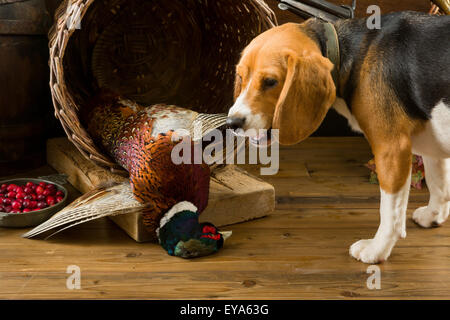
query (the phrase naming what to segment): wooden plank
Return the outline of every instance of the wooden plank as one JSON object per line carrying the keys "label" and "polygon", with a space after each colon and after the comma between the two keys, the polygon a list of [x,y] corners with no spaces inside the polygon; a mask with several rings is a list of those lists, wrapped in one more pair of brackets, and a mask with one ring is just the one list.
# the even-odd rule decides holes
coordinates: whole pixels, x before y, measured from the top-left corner
{"label": "wooden plank", "polygon": [[[263,219],[258,219],[232,226],[233,235],[218,254],[189,261],[168,256],[159,245],[151,243],[141,244],[134,241],[107,219],[101,219],[66,230],[47,241],[23,239],[19,236],[26,230],[18,229],[0,229],[0,299],[182,299],[188,297],[192,299],[450,299],[450,257],[448,253],[450,242],[450,223],[446,223],[440,228],[422,229],[410,221],[413,210],[427,201],[427,190],[413,192],[408,208],[407,238],[399,240],[389,260],[378,265],[381,269],[381,290],[369,290],[366,285],[368,265],[356,261],[348,255],[349,246],[359,239],[373,237],[379,224],[378,206],[379,196],[378,186],[369,184],[363,175],[308,177],[260,177],[274,182],[278,200],[275,213]],[[78,265],[81,270],[81,290],[68,290],[66,286],[68,265]],[[332,143],[327,145],[326,139],[313,138],[306,141],[312,146],[331,147],[336,150],[350,148],[349,140],[331,139]],[[302,152],[283,149],[279,155],[287,159],[293,154],[303,154],[306,158],[315,156],[315,147],[303,148]],[[338,165],[348,163],[349,158],[337,159],[333,166],[338,170]],[[333,191],[333,184],[340,184],[339,190]],[[47,169],[44,174],[52,173]]]}
{"label": "wooden plank", "polygon": [[257,218],[263,217],[273,212],[275,205],[275,191],[272,185],[251,175],[244,170],[234,166],[226,166],[212,172],[212,176],[210,190],[210,196],[208,202],[208,206],[200,217],[200,221],[209,221],[219,226],[223,226],[246,221]]}
{"label": "wooden plank", "polygon": [[[212,176],[210,184],[210,194],[208,206],[200,216],[200,221],[208,221],[218,226],[229,225],[265,216],[273,212],[275,204],[275,194],[273,186],[263,180],[253,177],[243,170],[234,166],[226,166],[212,171]],[[48,140],[47,147],[47,162],[59,172],[63,172],[69,176],[68,181],[76,188],[82,192],[90,191],[109,181],[123,182],[129,179],[116,175],[94,164],[83,157],[81,153],[65,138],[57,138]],[[149,240],[153,237],[144,227],[141,214],[137,213],[109,217],[134,239],[139,242],[144,242]]]}
{"label": "wooden plank", "polygon": [[[369,183],[369,170],[364,165],[372,156],[369,145],[363,137],[320,137],[308,139],[298,145],[280,148],[280,169],[276,175],[268,176],[261,176],[262,179],[276,186],[276,196],[278,204],[285,204],[294,203],[307,206],[332,208],[346,206],[356,207],[360,205],[364,207],[378,207],[379,201],[379,185]],[[428,191],[425,186],[424,190],[411,189],[410,196],[410,203],[425,203],[428,199]],[[261,166],[255,165],[242,165],[248,172],[257,175]]]}
{"label": "wooden plank", "polygon": [[56,138],[47,140],[47,163],[60,173],[64,173],[68,175],[68,181],[81,192],[84,193],[99,187],[106,182],[123,182],[128,180],[128,178],[113,174],[107,170],[96,165],[86,159],[67,138]]}
{"label": "wooden plank", "polygon": [[[58,235],[50,241],[38,241],[19,238],[20,230],[9,229],[2,233],[0,264],[0,298],[121,298],[125,297],[151,299],[190,297],[212,299],[227,298],[260,299],[269,297],[274,299],[323,298],[448,298],[450,294],[448,243],[442,240],[449,237],[450,227],[446,225],[439,229],[423,230],[408,221],[408,238],[400,241],[389,261],[380,265],[382,276],[382,290],[368,290],[365,285],[368,276],[366,272],[367,265],[356,262],[347,255],[348,247],[354,240],[372,235],[376,230],[378,219],[376,209],[359,215],[350,209],[349,213],[318,209],[301,212],[278,213],[270,217],[234,226],[234,235],[219,254],[192,262],[167,256],[157,244],[138,245],[112,227],[107,220],[96,221]],[[66,269],[70,263],[80,266],[82,274],[82,290],[66,290],[65,283],[67,278]],[[41,263],[44,256],[47,263]]]}

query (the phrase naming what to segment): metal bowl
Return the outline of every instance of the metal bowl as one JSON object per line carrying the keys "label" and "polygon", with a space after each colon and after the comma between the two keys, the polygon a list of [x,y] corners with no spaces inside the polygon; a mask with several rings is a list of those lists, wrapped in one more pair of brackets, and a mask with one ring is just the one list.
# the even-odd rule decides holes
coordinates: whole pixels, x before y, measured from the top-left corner
{"label": "metal bowl", "polygon": [[26,178],[20,178],[16,179],[12,179],[8,180],[0,181],[0,185],[3,184],[9,184],[24,185],[28,182],[32,182],[36,184],[40,182],[50,183],[56,186],[58,191],[64,192],[64,196],[63,200],[56,204],[52,206],[38,211],[34,211],[25,213],[10,213],[0,212],[0,227],[10,227],[14,228],[33,227],[38,225],[49,219],[52,216],[59,211],[64,208],[67,201],[68,195],[68,191],[61,185],[52,181],[44,180],[40,179]]}

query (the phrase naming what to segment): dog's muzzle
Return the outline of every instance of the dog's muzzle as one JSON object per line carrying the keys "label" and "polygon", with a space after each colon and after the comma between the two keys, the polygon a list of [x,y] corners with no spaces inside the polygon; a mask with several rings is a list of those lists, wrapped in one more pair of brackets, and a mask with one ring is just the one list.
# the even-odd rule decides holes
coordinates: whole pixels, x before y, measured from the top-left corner
{"label": "dog's muzzle", "polygon": [[243,128],[243,127],[245,123],[245,118],[235,117],[228,117],[226,123],[226,125],[230,128],[234,130]]}

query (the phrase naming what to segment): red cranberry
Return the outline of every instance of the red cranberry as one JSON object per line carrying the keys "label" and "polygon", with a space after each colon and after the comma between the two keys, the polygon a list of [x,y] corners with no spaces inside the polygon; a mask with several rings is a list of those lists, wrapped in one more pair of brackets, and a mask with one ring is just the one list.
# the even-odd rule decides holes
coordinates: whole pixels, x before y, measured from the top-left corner
{"label": "red cranberry", "polygon": [[50,183],[42,182],[38,183],[28,182],[24,185],[8,184],[4,184],[0,185],[0,211],[9,212],[26,212],[37,211],[54,205],[62,201],[65,197],[65,193],[57,188],[56,184]]}
{"label": "red cranberry", "polygon": [[46,208],[48,206],[47,203],[46,203],[42,201],[41,201],[37,203],[37,208],[42,209]]}
{"label": "red cranberry", "polygon": [[29,194],[33,193],[33,189],[30,187],[25,187],[23,190],[24,193]]}
{"label": "red cranberry", "polygon": [[21,213],[20,209],[14,209],[10,211],[12,212],[10,213]]}
{"label": "red cranberry", "polygon": [[12,205],[12,209],[15,210],[20,210],[22,206],[22,204],[21,203],[17,201],[13,201],[11,207]]}
{"label": "red cranberry", "polygon": [[43,195],[47,197],[54,194],[54,190],[49,189],[45,189],[43,193]]}
{"label": "red cranberry", "polygon": [[46,200],[47,204],[50,206],[54,205],[55,203],[55,198],[52,196],[48,196]]}
{"label": "red cranberry", "polygon": [[21,192],[19,193],[17,193],[16,196],[17,199],[25,199],[23,198],[27,195],[25,193]]}
{"label": "red cranberry", "polygon": [[37,195],[39,195],[43,193],[45,189],[43,188],[45,187],[39,186],[38,186],[35,191]]}
{"label": "red cranberry", "polygon": [[17,187],[18,186],[14,184],[10,184],[7,188],[8,193],[9,192],[12,191],[16,191],[15,190]]}
{"label": "red cranberry", "polygon": [[9,193],[8,191],[7,197],[12,199],[16,198],[16,193],[14,191],[10,191]]}
{"label": "red cranberry", "polygon": [[25,208],[29,208],[31,203],[32,202],[28,200],[24,200],[22,204],[23,207]]}

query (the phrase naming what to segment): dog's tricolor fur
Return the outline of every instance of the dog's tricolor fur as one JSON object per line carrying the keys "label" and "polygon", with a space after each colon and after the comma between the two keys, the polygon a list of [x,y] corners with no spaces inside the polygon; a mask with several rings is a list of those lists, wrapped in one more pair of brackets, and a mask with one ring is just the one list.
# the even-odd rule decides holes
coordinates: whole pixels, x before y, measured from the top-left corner
{"label": "dog's tricolor fur", "polygon": [[[237,68],[235,91],[235,103],[229,112],[229,120],[239,118],[243,129],[279,129],[279,140],[281,144],[292,144],[300,142],[316,130],[331,107],[347,118],[351,127],[364,133],[374,152],[381,193],[380,216],[380,226],[374,238],[355,242],[350,249],[350,254],[357,259],[367,263],[375,263],[386,260],[399,237],[406,237],[405,222],[411,175],[411,158],[413,152],[423,156],[430,197],[428,206],[417,209],[413,215],[414,221],[424,227],[440,225],[448,218],[450,207],[450,43],[450,16],[433,16],[412,12],[385,14],[381,19],[381,30],[368,30],[365,19],[341,20],[334,24],[339,41],[340,61],[335,61],[336,67],[326,56],[326,42],[323,22],[312,18],[302,24],[289,23],[269,30],[255,38],[244,50]],[[330,72],[335,67],[339,69],[338,81],[334,82]]]}

